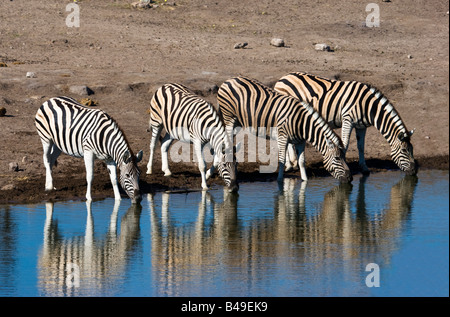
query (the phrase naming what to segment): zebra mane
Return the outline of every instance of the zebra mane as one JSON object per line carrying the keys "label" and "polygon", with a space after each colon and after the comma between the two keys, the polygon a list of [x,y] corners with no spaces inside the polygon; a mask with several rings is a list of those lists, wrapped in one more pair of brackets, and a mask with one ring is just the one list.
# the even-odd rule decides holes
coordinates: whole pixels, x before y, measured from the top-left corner
{"label": "zebra mane", "polygon": [[[394,128],[401,132],[407,132],[406,126],[399,113],[384,94],[380,90],[373,86],[369,84],[365,84],[369,90],[372,96],[378,100],[379,100],[378,106],[380,110],[384,112],[394,119],[397,118],[395,122]],[[379,123],[374,121],[374,126],[380,130]],[[384,135],[383,131],[379,131]],[[376,118],[372,118],[373,121]]]}
{"label": "zebra mane", "polygon": [[130,144],[128,140],[124,131],[113,117],[102,110],[99,110],[99,111],[111,121],[117,129],[122,137],[123,137],[124,142],[126,143],[127,149],[129,151],[131,159],[134,164],[136,163],[136,157],[130,146]]}

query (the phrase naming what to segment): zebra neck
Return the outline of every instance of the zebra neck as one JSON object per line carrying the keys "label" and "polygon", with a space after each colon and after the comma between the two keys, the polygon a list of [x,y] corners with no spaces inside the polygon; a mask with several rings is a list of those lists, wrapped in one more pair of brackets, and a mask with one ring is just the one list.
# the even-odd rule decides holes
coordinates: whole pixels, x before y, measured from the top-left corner
{"label": "zebra neck", "polygon": [[408,132],[400,116],[397,112],[392,104],[379,92],[372,88],[371,91],[374,98],[369,98],[367,102],[370,106],[370,116],[371,122],[374,126],[385,138],[391,145],[395,142],[397,136],[401,133]]}
{"label": "zebra neck", "polygon": [[211,146],[214,150],[215,155],[220,155],[223,151],[223,147],[224,145],[225,149],[229,149],[230,147],[227,136],[224,130],[220,132],[220,129],[215,129],[212,132],[210,139],[210,144]]}
{"label": "zebra neck", "polygon": [[327,139],[337,146],[342,144],[341,143],[339,138],[332,130],[325,121],[311,106],[306,103],[302,103],[307,112],[303,117],[303,119],[297,122],[297,127],[298,131],[302,132],[302,138],[312,145],[323,155],[325,155],[327,151]]}
{"label": "zebra neck", "polygon": [[115,162],[118,167],[124,162],[124,154],[128,151],[132,156],[133,154],[131,150],[125,137],[120,129],[117,129],[117,132],[110,135],[106,142],[108,145],[106,148],[108,156]]}

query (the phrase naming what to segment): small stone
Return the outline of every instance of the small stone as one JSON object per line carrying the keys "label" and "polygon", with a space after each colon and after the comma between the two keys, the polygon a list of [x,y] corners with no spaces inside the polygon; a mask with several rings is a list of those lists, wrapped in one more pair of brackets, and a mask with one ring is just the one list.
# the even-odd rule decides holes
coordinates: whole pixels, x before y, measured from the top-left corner
{"label": "small stone", "polygon": [[430,136],[425,136],[425,139],[430,139]]}
{"label": "small stone", "polygon": [[270,45],[277,47],[284,47],[285,45],[284,39],[278,38],[273,38],[270,43]]}
{"label": "small stone", "polygon": [[413,58],[412,55],[407,55],[408,60],[409,59],[412,59]]}
{"label": "small stone", "polygon": [[27,164],[28,162],[28,156],[24,156],[22,159],[22,163]]}
{"label": "small stone", "polygon": [[9,163],[9,171],[12,171],[17,172],[19,169],[18,163],[16,162],[13,162]]}
{"label": "small stone", "polygon": [[237,43],[234,45],[234,49],[241,49],[245,48],[248,44],[247,42],[242,42],[244,43]]}
{"label": "small stone", "polygon": [[0,190],[5,191],[9,190],[13,190],[16,189],[15,185],[13,184],[9,184],[7,185],[6,185],[2,187],[1,188]]}
{"label": "small stone", "polygon": [[35,72],[27,72],[26,74],[26,78],[36,78],[37,76]]}
{"label": "small stone", "polygon": [[6,108],[2,107],[0,107],[0,117],[2,117],[6,115]]}
{"label": "small stone", "polygon": [[331,51],[331,50],[330,46],[324,43],[318,43],[320,44],[315,44],[315,50],[320,51],[329,51],[327,52]]}
{"label": "small stone", "polygon": [[75,86],[70,86],[69,89],[70,93],[81,95],[90,95],[94,93],[90,88],[84,85],[73,85]]}

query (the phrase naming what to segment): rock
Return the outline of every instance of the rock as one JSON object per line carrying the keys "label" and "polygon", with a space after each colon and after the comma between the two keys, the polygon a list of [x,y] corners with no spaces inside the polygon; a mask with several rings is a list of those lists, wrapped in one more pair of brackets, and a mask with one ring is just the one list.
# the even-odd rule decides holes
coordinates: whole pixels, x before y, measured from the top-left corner
{"label": "rock", "polygon": [[19,171],[19,167],[17,162],[11,162],[10,164],[9,162],[9,166],[8,170],[10,171],[14,171],[15,172]]}
{"label": "rock", "polygon": [[278,38],[273,38],[270,43],[270,45],[277,47],[284,47],[285,45],[284,39]]}
{"label": "rock", "polygon": [[90,95],[95,93],[88,87],[83,85],[76,86],[78,85],[74,85],[69,87],[69,92],[74,94],[83,95]]}
{"label": "rock", "polygon": [[4,107],[0,107],[0,117],[2,117],[6,115],[6,109]]}
{"label": "rock", "polygon": [[242,42],[244,43],[237,43],[234,45],[234,49],[240,49],[244,48],[249,44],[246,42]]}
{"label": "rock", "polygon": [[24,156],[22,159],[22,163],[27,164],[28,162],[28,156]]}
{"label": "rock", "polygon": [[36,78],[37,76],[35,72],[27,72],[26,74],[26,78]]}
{"label": "rock", "polygon": [[16,189],[15,185],[13,184],[9,184],[7,185],[6,185],[2,187],[1,188],[0,190],[4,191],[8,190],[12,190]]}
{"label": "rock", "polygon": [[412,59],[413,58],[412,55],[407,55],[408,60],[409,59]]}
{"label": "rock", "polygon": [[315,44],[315,50],[320,51],[329,51],[327,52],[331,51],[331,47],[328,45],[324,43],[318,43],[320,44]]}
{"label": "rock", "polygon": [[139,0],[141,1],[133,2],[131,5],[132,8],[144,9],[148,9],[153,7],[152,6],[150,3],[154,2],[150,0]]}

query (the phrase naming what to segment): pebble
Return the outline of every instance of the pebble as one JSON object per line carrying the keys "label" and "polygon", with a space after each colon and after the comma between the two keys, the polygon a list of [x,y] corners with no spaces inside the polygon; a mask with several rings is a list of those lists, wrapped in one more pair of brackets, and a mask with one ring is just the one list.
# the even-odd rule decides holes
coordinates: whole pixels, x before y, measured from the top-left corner
{"label": "pebble", "polygon": [[2,107],[0,107],[0,117],[2,117],[6,115],[6,108]]}
{"label": "pebble", "polygon": [[9,184],[7,185],[6,185],[2,187],[1,188],[0,190],[4,191],[8,190],[12,190],[16,189],[15,185],[13,184]]}
{"label": "pebble", "polygon": [[234,45],[234,49],[240,49],[244,48],[249,44],[246,42],[242,42],[244,43],[237,43]]}
{"label": "pebble", "polygon": [[409,59],[412,59],[413,58],[412,55],[407,55],[408,60]]}
{"label": "pebble", "polygon": [[284,39],[278,38],[273,38],[270,43],[270,45],[277,47],[284,47],[285,45]]}
{"label": "pebble", "polygon": [[328,45],[324,43],[318,43],[320,44],[315,44],[315,50],[320,51],[329,51],[327,52],[331,51],[331,47]]}
{"label": "pebble", "polygon": [[10,171],[14,171],[15,172],[19,171],[19,166],[17,162],[11,162],[10,164],[9,162],[9,166],[8,170]]}
{"label": "pebble", "polygon": [[26,78],[36,78],[37,76],[35,72],[27,72],[26,74]]}
{"label": "pebble", "polygon": [[69,92],[74,94],[83,95],[90,95],[94,93],[90,88],[84,85],[75,85],[69,87]]}

